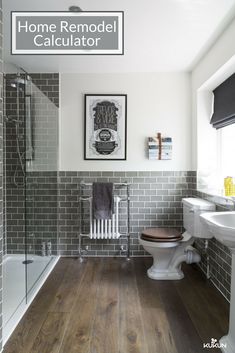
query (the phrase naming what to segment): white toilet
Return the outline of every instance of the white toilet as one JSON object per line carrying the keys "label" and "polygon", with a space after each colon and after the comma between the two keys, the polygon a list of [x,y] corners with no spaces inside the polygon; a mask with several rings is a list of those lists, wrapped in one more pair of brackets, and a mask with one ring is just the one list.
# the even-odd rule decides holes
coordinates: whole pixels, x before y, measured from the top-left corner
{"label": "white toilet", "polygon": [[139,238],[139,242],[147,252],[153,256],[153,265],[148,269],[147,273],[149,278],[157,280],[175,280],[182,279],[184,275],[181,269],[182,262],[190,263],[198,263],[200,260],[200,256],[196,249],[192,245],[194,241],[194,238],[211,238],[210,234],[202,224],[199,217],[200,213],[214,211],[215,209],[215,205],[205,200],[197,198],[185,198],[182,200],[183,204],[183,223],[186,231],[181,235],[177,230],[170,228],[152,228],[144,230]]}

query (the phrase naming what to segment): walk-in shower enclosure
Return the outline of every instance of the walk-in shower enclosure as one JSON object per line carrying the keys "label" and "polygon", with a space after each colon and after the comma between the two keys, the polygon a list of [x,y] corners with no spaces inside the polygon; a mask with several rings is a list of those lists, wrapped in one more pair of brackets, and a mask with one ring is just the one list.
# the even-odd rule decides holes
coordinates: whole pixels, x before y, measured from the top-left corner
{"label": "walk-in shower enclosure", "polygon": [[53,266],[57,259],[57,183],[58,161],[58,100],[56,92],[49,98],[47,86],[53,81],[55,87],[60,86],[55,84],[58,80],[58,74],[29,74],[15,69],[15,73],[5,74],[4,83],[4,250],[3,273],[3,336],[5,341],[37,291],[46,275]]}

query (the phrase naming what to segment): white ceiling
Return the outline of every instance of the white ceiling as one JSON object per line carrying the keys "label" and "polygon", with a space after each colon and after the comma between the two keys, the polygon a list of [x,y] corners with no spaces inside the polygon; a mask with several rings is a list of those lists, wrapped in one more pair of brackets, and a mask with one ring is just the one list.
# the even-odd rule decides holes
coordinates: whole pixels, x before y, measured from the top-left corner
{"label": "white ceiling", "polygon": [[[235,0],[147,0],[143,1],[125,0],[114,1],[104,0],[3,0],[4,26],[4,52],[5,61],[16,64],[31,72],[50,72],[54,71],[87,73],[102,72],[148,72],[171,71],[190,71],[193,66],[206,51],[235,15]],[[10,11],[35,11],[48,11],[67,11],[70,5],[78,5],[85,11],[102,11],[123,10],[125,15],[125,56],[16,56],[10,56]]]}

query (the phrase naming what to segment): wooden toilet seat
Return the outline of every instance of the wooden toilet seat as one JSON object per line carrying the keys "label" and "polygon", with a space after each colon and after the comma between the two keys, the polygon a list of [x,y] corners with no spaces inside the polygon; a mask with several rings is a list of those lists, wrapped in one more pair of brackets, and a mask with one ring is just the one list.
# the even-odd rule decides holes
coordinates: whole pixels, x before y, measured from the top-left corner
{"label": "wooden toilet seat", "polygon": [[148,241],[157,242],[174,242],[182,240],[183,238],[182,234],[177,230],[173,228],[148,228],[144,230],[141,235],[141,239]]}

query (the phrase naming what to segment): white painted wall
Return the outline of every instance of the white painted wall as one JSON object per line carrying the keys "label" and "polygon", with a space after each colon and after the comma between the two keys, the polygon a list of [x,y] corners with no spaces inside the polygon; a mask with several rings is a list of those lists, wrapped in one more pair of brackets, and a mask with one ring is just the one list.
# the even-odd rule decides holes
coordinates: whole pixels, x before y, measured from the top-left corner
{"label": "white painted wall", "polygon": [[[235,21],[234,19],[218,39],[211,48],[194,69],[192,72],[192,148],[192,165],[193,169],[201,169],[201,166],[205,164],[205,159],[207,155],[208,147],[208,140],[215,142],[215,133],[213,129],[209,128],[209,124],[205,127],[205,119],[197,107],[197,95],[209,95],[211,90],[215,88],[235,71],[235,25]],[[215,156],[209,155],[208,159],[214,158]],[[202,86],[200,93],[198,89]]]}
{"label": "white painted wall", "polygon": [[[77,171],[93,170],[106,171],[158,170],[191,170],[191,88],[190,73],[147,73],[123,74],[61,74],[61,103],[60,126],[60,170]],[[127,94],[127,122],[128,126],[127,137],[127,161],[85,161],[83,157],[84,125],[84,93]],[[146,140],[148,136],[154,136],[158,131],[173,137],[173,159],[169,161],[149,161],[146,155],[147,151],[147,145]]]}

